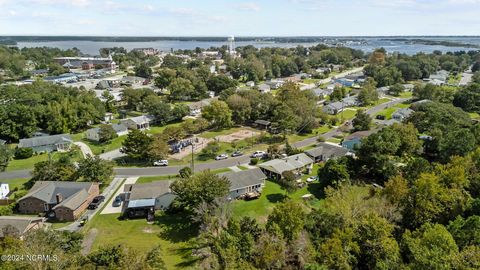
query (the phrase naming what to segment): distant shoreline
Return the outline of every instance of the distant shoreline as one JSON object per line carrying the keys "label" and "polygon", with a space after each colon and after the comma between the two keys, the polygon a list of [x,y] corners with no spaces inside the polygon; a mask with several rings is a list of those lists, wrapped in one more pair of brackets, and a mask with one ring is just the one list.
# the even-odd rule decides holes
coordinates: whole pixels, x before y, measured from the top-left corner
{"label": "distant shoreline", "polygon": [[[228,36],[203,36],[160,36],[156,37],[152,36],[91,36],[0,36],[0,43],[10,42],[10,43],[25,42],[45,42],[68,41],[82,41],[105,42],[141,42],[164,41],[181,41],[216,42],[225,41]],[[319,42],[327,40],[360,40],[366,38],[392,39],[409,41],[410,40],[422,40],[422,38],[430,39],[443,38],[479,38],[480,36],[270,36],[239,36],[234,38],[237,41],[249,41],[270,42],[293,43],[304,42],[302,43]]]}

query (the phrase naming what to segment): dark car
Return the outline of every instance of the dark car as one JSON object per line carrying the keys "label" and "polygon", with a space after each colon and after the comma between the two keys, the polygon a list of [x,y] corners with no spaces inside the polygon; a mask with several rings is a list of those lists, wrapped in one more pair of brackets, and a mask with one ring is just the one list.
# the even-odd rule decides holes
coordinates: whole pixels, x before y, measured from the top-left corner
{"label": "dark car", "polygon": [[243,155],[244,154],[240,151],[237,151],[233,152],[231,156],[234,157],[238,157]]}
{"label": "dark car", "polygon": [[98,208],[98,207],[105,199],[105,197],[103,196],[96,196],[89,205],[88,208],[89,209],[94,209]]}
{"label": "dark car", "polygon": [[119,195],[117,196],[116,196],[112,204],[113,207],[117,207],[121,206],[122,202],[122,199],[120,195]]}
{"label": "dark car", "polygon": [[380,120],[384,120],[387,118],[383,115],[378,115],[377,114],[376,119]]}

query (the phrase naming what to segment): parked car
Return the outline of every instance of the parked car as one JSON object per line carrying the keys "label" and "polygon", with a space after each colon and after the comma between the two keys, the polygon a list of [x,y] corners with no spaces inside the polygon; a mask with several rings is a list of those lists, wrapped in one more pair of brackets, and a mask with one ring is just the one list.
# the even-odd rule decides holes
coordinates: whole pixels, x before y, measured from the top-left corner
{"label": "parked car", "polygon": [[122,202],[122,199],[120,195],[119,195],[117,196],[116,196],[112,204],[113,207],[117,207],[121,206]]}
{"label": "parked car", "polygon": [[79,226],[82,227],[87,223],[89,218],[87,214],[86,216],[82,218],[79,222]]}
{"label": "parked car", "polygon": [[215,160],[221,160],[228,159],[228,155],[226,154],[221,154],[217,156],[216,155]]}
{"label": "parked car", "polygon": [[318,180],[318,176],[312,176],[308,178],[305,180],[309,183],[314,182]]}
{"label": "parked car", "polygon": [[266,155],[266,152],[264,151],[255,151],[251,156],[251,158],[261,158]]}
{"label": "parked car", "polygon": [[157,161],[156,161],[152,164],[155,166],[168,166],[168,160],[159,160]]}
{"label": "parked car", "polygon": [[94,209],[98,208],[98,207],[105,199],[105,197],[100,195],[101,196],[96,196],[89,205],[88,208],[89,209]]}
{"label": "parked car", "polygon": [[240,151],[236,151],[234,152],[233,152],[231,156],[234,157],[242,156],[244,154]]}
{"label": "parked car", "polygon": [[381,120],[385,120],[386,119],[385,115],[378,115],[377,114],[376,119]]}

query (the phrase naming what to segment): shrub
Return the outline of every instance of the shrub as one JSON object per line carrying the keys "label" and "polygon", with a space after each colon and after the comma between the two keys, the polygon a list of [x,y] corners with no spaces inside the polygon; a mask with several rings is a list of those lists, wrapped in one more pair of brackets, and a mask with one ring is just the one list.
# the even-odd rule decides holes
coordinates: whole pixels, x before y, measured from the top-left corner
{"label": "shrub", "polygon": [[257,165],[259,161],[257,158],[251,158],[250,163],[252,165]]}
{"label": "shrub", "polygon": [[318,142],[325,142],[326,141],[325,137],[321,136],[318,136],[317,139]]}
{"label": "shrub", "polygon": [[33,149],[31,148],[17,148],[15,152],[15,159],[25,159],[29,158],[33,156]]}

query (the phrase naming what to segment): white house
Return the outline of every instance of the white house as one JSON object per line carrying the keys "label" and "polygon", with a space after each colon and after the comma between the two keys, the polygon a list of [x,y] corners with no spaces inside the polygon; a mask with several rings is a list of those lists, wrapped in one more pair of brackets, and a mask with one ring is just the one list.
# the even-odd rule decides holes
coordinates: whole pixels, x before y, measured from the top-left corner
{"label": "white house", "polygon": [[[93,141],[100,141],[100,127],[95,127],[97,128],[88,129],[86,132],[86,138]],[[118,136],[128,135],[128,129],[125,125],[121,124],[113,124],[112,127]]]}
{"label": "white house", "polygon": [[7,197],[10,191],[9,186],[9,184],[7,183],[0,183],[0,199],[5,199],[9,198]]}
{"label": "white house", "polygon": [[143,115],[142,116],[134,117],[120,120],[121,124],[125,125],[128,129],[146,130],[150,128],[150,123],[154,120],[154,116]]}

